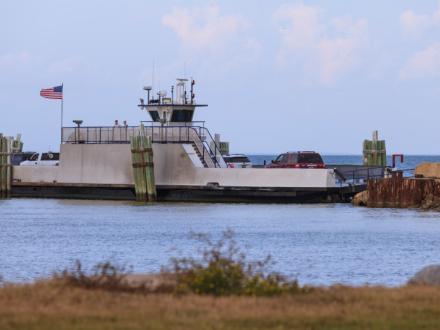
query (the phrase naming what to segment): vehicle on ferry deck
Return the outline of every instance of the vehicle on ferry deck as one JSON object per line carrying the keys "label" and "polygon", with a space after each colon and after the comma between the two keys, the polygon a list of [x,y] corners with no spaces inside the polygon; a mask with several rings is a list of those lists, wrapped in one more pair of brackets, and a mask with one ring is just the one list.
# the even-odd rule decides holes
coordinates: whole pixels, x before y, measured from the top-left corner
{"label": "vehicle on ferry deck", "polygon": [[234,154],[230,155],[227,155],[223,156],[224,160],[230,169],[231,168],[250,168],[252,167],[252,163],[248,157],[246,155],[242,154]]}
{"label": "vehicle on ferry deck", "polygon": [[312,151],[300,151],[296,152],[289,152],[281,154],[266,167],[270,168],[325,168],[325,165],[320,154],[316,152]]}
{"label": "vehicle on ferry deck", "polygon": [[60,155],[59,153],[51,152],[48,152],[44,153],[35,153],[26,160],[20,163],[20,166],[58,166],[59,164]]}
{"label": "vehicle on ferry deck", "polygon": [[21,152],[13,153],[11,157],[11,163],[13,166],[17,166],[21,164],[21,163],[30,159],[30,158],[36,153],[32,151],[30,152]]}

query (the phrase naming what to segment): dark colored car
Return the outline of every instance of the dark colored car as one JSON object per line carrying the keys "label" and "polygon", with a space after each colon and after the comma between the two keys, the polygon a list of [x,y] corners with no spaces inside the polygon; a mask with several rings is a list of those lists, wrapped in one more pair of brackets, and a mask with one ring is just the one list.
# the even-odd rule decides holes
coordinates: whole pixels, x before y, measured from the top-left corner
{"label": "dark colored car", "polygon": [[284,153],[280,155],[274,160],[266,167],[273,168],[310,168],[308,169],[315,168],[325,168],[325,165],[320,154],[312,151],[303,151],[299,152],[290,152]]}

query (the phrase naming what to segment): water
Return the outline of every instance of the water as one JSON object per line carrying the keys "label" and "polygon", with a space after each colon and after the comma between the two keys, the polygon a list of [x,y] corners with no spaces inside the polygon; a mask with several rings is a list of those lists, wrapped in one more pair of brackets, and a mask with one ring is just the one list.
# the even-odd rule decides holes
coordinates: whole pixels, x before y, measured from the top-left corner
{"label": "water", "polygon": [[415,272],[423,266],[440,262],[440,213],[409,210],[386,210],[355,208],[345,204],[326,205],[166,204],[150,206],[137,206],[129,203],[18,199],[0,202],[0,273],[9,281],[25,281],[48,275],[55,270],[60,270],[72,264],[78,258],[88,267],[107,259],[133,266],[136,272],[156,272],[172,257],[180,254],[187,255],[193,253],[196,247],[187,235],[190,231],[210,233],[217,237],[225,230],[229,228],[235,231],[239,242],[251,259],[261,259],[268,254],[272,255],[276,263],[274,269],[292,277],[297,277],[301,283],[318,284],[347,283],[356,285],[366,283],[393,285],[402,284]]}
{"label": "water", "polygon": [[[0,274],[8,281],[27,281],[50,275],[53,271],[65,269],[78,259],[87,267],[109,259],[115,262],[133,266],[135,272],[154,272],[167,263],[171,256],[193,254],[198,247],[189,237],[190,231],[209,233],[218,238],[224,230],[231,229],[236,233],[238,241],[251,260],[262,259],[270,253],[276,263],[273,269],[293,278],[298,278],[301,284],[329,285],[336,283],[359,285],[367,283],[393,286],[403,284],[418,270],[427,264],[440,263],[440,213],[414,210],[375,209],[355,208],[348,204],[296,205],[200,204],[185,204],[161,203],[150,206],[140,206],[132,203],[116,202],[15,199],[0,202]],[[440,160],[433,157],[414,156],[408,157],[411,167],[424,160]],[[355,156],[335,156],[335,163],[352,162]]]}

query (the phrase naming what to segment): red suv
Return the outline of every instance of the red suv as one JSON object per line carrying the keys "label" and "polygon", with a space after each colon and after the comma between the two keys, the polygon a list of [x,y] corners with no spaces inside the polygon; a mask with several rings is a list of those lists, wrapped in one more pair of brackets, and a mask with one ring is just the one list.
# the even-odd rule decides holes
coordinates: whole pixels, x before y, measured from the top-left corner
{"label": "red suv", "polygon": [[320,154],[312,151],[302,151],[300,152],[290,152],[284,153],[280,155],[274,160],[266,167],[273,168],[325,168],[325,165]]}

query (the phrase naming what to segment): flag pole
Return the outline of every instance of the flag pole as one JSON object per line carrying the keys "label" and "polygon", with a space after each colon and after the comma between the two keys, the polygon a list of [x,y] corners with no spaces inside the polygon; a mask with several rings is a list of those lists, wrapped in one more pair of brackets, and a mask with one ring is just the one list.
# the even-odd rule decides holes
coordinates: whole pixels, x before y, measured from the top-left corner
{"label": "flag pole", "polygon": [[63,83],[62,84],[62,90],[61,107],[61,133],[60,144],[64,143],[63,142],[63,104],[64,98]]}

